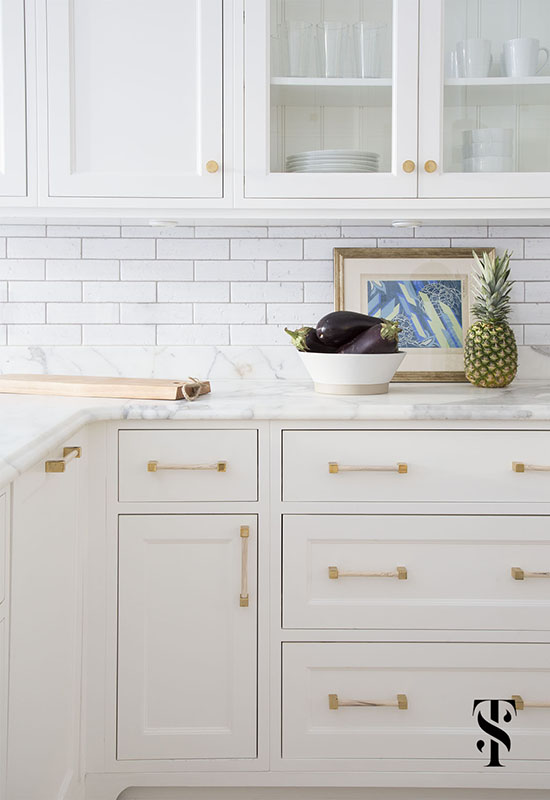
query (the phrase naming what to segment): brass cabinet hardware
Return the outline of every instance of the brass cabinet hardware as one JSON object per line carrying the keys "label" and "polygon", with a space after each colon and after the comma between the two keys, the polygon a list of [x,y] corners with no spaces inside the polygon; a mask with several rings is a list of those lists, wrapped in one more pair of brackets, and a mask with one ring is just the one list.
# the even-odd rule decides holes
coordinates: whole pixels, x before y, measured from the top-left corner
{"label": "brass cabinet hardware", "polygon": [[156,472],[162,470],[170,470],[174,471],[181,470],[193,470],[208,471],[227,472],[227,461],[221,461],[211,464],[191,464],[187,465],[167,464],[162,464],[157,461],[149,461],[147,464],[147,472]]}
{"label": "brass cabinet hardware", "polygon": [[376,572],[362,571],[341,571],[337,566],[328,566],[328,574],[330,579],[335,579],[351,577],[373,577],[396,578],[399,580],[407,580],[408,576],[407,568],[403,566],[398,566],[395,571],[380,571]]}
{"label": "brass cabinet hardware", "polygon": [[206,164],[206,171],[212,174],[218,172],[219,168],[219,165],[217,161],[213,160],[209,160]]}
{"label": "brass cabinet hardware", "polygon": [[438,166],[436,161],[432,160],[427,160],[424,165],[424,168],[427,173],[433,173],[437,170]]}
{"label": "brass cabinet hardware", "polygon": [[240,602],[240,607],[248,607],[249,603],[248,582],[248,545],[250,533],[249,526],[241,526],[240,531],[240,535],[242,544],[241,557],[241,579]]}
{"label": "brass cabinet hardware", "polygon": [[414,161],[409,159],[408,159],[403,162],[402,167],[403,171],[406,173],[411,173],[415,171],[416,165]]}
{"label": "brass cabinet hardware", "polygon": [[524,700],[522,696],[518,695],[512,695],[512,699],[515,701],[516,711],[524,710],[527,708],[546,708],[550,709],[550,702],[528,702]]}
{"label": "brass cabinet hardware", "polygon": [[336,474],[340,472],[396,472],[400,474],[406,474],[408,471],[408,467],[407,463],[399,462],[393,465],[373,465],[369,466],[341,465],[336,462],[329,462],[328,466],[330,474]]}
{"label": "brass cabinet hardware", "polygon": [[397,694],[396,701],[373,701],[351,700],[341,700],[337,694],[328,694],[329,709],[333,710],[337,710],[341,707],[395,707],[401,710],[408,710],[408,699],[406,694]]}
{"label": "brass cabinet hardware", "polygon": [[550,465],[538,465],[528,464],[521,462],[512,462],[512,470],[517,473],[522,473],[530,471],[550,472]]}
{"label": "brass cabinet hardware", "polygon": [[59,460],[49,460],[45,462],[45,473],[61,473],[65,472],[67,464],[76,458],[81,458],[82,452],[82,447],[63,447],[63,459]]}
{"label": "brass cabinet hardware", "polygon": [[527,578],[550,578],[550,571],[535,572],[531,572],[525,571],[519,567],[511,567],[511,575],[514,580],[523,580]]}

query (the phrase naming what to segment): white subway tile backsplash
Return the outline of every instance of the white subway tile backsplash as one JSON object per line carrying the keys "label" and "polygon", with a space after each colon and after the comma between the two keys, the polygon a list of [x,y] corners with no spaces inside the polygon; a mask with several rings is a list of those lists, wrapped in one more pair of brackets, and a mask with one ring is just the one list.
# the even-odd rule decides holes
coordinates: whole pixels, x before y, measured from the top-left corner
{"label": "white subway tile backsplash", "polygon": [[[356,239],[361,238],[383,237],[412,238],[414,235],[414,230],[411,228],[395,228],[390,225],[384,226],[352,225],[342,225],[342,236],[347,239],[350,238]],[[347,247],[347,244],[342,245]]]}
{"label": "white subway tile backsplash", "polygon": [[82,300],[82,286],[80,282],[74,281],[9,281],[9,297],[10,301],[21,302],[19,301],[39,302],[43,301],[78,302]]}
{"label": "white subway tile backsplash", "polygon": [[120,226],[112,225],[66,225],[48,224],[47,229],[47,236],[61,238],[71,237],[106,238],[115,238],[120,237]]}
{"label": "white subway tile backsplash", "polygon": [[31,324],[29,325],[21,324],[8,325],[8,345],[33,346],[37,345],[40,346],[53,345],[62,346],[81,345],[81,329],[80,325],[70,324]]}
{"label": "white subway tile backsplash", "polygon": [[142,280],[147,280],[160,281],[164,280],[171,281],[188,281],[193,280],[193,261],[161,260],[122,260],[120,263],[120,276],[123,281]]}
{"label": "white subway tile backsplash", "polygon": [[400,238],[390,237],[392,238],[378,238],[378,248],[448,248],[451,246],[451,242],[450,238],[445,238],[441,237],[437,238],[422,238],[416,237],[411,240],[404,240]]}
{"label": "white subway tile backsplash", "polygon": [[353,239],[313,239],[304,241],[304,259],[327,260],[333,260],[333,252],[334,248],[357,247],[377,247],[377,242],[376,238],[357,238]]}
{"label": "white subway tile backsplash", "polygon": [[157,241],[157,257],[163,259],[191,259],[195,260],[224,259],[229,259],[229,239],[165,239]]}
{"label": "white subway tile backsplash", "polygon": [[82,258],[86,259],[90,258],[97,259],[127,259],[131,258],[140,259],[149,259],[155,257],[155,240],[145,239],[117,239],[113,238],[99,239],[88,238],[82,240]]}
{"label": "white subway tile backsplash", "polygon": [[156,328],[155,324],[145,325],[93,324],[84,324],[82,327],[82,341],[84,345],[154,345],[156,340]]}
{"label": "white subway tile backsplash", "polygon": [[259,324],[265,322],[266,313],[264,304],[226,303],[215,304],[211,303],[201,303],[194,306],[194,321],[198,323],[255,323]]}
{"label": "white subway tile backsplash", "polygon": [[166,238],[193,238],[195,234],[193,226],[151,226],[141,225],[137,226],[123,225],[121,231],[123,237],[136,238],[151,238],[155,239]]}
{"label": "white subway tile backsplash", "polygon": [[[550,303],[550,282],[544,282],[534,281],[525,283],[525,295],[524,299],[526,303],[537,303],[546,302]],[[549,312],[548,324],[550,325],[550,307]],[[517,297],[513,299],[517,301]]]}
{"label": "white subway tile backsplash", "polygon": [[7,257],[10,258],[79,258],[81,254],[81,240],[77,238],[65,238],[61,239],[34,237],[10,237],[7,241]]}
{"label": "white subway tile backsplash", "polygon": [[314,260],[310,261],[270,261],[268,264],[268,280],[273,281],[328,281],[332,282],[334,277],[334,264],[332,260],[327,260],[319,261]]}
{"label": "white subway tile backsplash", "polygon": [[112,303],[48,303],[47,308],[47,323],[119,323],[119,308],[118,304]]}
{"label": "white subway tile backsplash", "polygon": [[340,236],[341,226],[322,225],[316,226],[277,226],[273,225],[269,227],[269,238],[296,238],[300,239],[313,238],[336,238]]}
{"label": "white subway tile backsplash", "polygon": [[549,324],[550,320],[550,303],[518,303],[511,305],[511,312],[510,321],[515,324],[533,324],[538,323]]}
{"label": "white subway tile backsplash", "polygon": [[512,278],[515,280],[534,281],[550,281],[550,260],[521,260],[511,259]]}
{"label": "white subway tile backsplash", "polygon": [[303,301],[303,283],[264,282],[238,282],[231,285],[231,300],[234,302],[297,302],[299,303]]}
{"label": "white subway tile backsplash", "polygon": [[301,239],[231,239],[231,259],[296,259],[302,257],[303,243]]}
{"label": "white subway tile backsplash", "polygon": [[7,326],[5,325],[0,325],[0,345],[5,345],[7,341]]}
{"label": "white subway tile backsplash", "polygon": [[46,307],[44,303],[34,302],[5,302],[0,304],[0,324],[35,323],[44,323],[46,320]]}
{"label": "white subway tile backsplash", "polygon": [[218,226],[200,225],[195,227],[195,238],[225,238],[229,239],[242,238],[263,238],[267,237],[267,227],[263,226]]}
{"label": "white subway tile backsplash", "polygon": [[524,254],[524,240],[516,238],[498,238],[494,237],[482,238],[473,238],[452,238],[451,243],[452,247],[481,248],[495,248],[498,254],[502,255],[506,251],[511,252],[515,258],[522,258]]}
{"label": "white subway tile backsplash", "polygon": [[230,261],[197,261],[195,264],[195,279],[202,281],[254,281],[265,280],[267,271],[266,262],[262,260],[241,261],[240,260]]}
{"label": "white subway tile backsplash", "polygon": [[415,230],[415,238],[423,239],[428,238],[464,238],[468,237],[475,238],[487,238],[487,225],[423,225]]}
{"label": "white subway tile backsplash", "polygon": [[193,321],[192,304],[188,303],[121,303],[120,308],[120,322],[124,324],[131,323],[135,324],[190,323]]}
{"label": "white subway tile backsplash", "polygon": [[0,224],[0,237],[42,237],[46,236],[46,229],[45,225],[37,224],[18,224],[8,223],[6,224]]}
{"label": "white subway tile backsplash", "polygon": [[524,344],[534,346],[543,346],[550,345],[550,324],[542,325],[524,325]]}
{"label": "white subway tile backsplash", "polygon": [[191,324],[185,325],[161,325],[157,325],[157,344],[162,345],[229,345],[229,325],[218,325],[214,324],[210,325]]}
{"label": "white subway tile backsplash", "polygon": [[333,284],[328,282],[306,282],[304,285],[304,301],[307,303],[329,303],[333,301],[334,297],[334,291]]}
{"label": "white subway tile backsplash", "polygon": [[225,282],[158,282],[158,300],[162,302],[229,302],[230,298],[230,294],[229,283]]}
{"label": "white subway tile backsplash", "polygon": [[304,303],[302,304],[269,304],[267,307],[267,322],[273,324],[315,325],[324,315],[329,313],[334,309],[331,303],[324,304],[318,303]]}
{"label": "white subway tile backsplash", "polygon": [[[111,280],[115,281],[119,279],[119,264],[118,260],[85,260],[71,259],[49,260],[46,260],[46,278],[49,280],[70,280],[91,281],[96,280],[100,281]],[[2,263],[0,260],[0,270]]]}
{"label": "white subway tile backsplash", "polygon": [[0,279],[9,280],[42,280],[45,276],[45,261],[38,259],[5,259],[0,261]]}
{"label": "white subway tile backsplash", "polygon": [[7,282],[3,281],[0,281],[0,302],[7,302],[8,298],[8,286]]}
{"label": "white subway tile backsplash", "polygon": [[538,259],[546,259],[550,258],[550,238],[542,238],[527,238],[525,241],[525,258]]}
{"label": "white subway tile backsplash", "polygon": [[239,325],[235,324],[230,326],[230,344],[237,346],[286,345],[290,342],[289,336],[284,330],[284,326],[272,325],[268,324],[262,325]]}
{"label": "white subway tile backsplash", "polygon": [[88,302],[98,303],[107,302],[154,302],[156,299],[156,283],[152,282],[112,281],[92,281],[83,283],[83,301]]}

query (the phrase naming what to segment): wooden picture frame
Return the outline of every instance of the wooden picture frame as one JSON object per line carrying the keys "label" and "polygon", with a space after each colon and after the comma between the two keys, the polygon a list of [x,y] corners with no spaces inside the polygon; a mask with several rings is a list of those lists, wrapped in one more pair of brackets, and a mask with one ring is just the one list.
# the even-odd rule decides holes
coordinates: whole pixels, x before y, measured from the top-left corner
{"label": "wooden picture frame", "polygon": [[472,274],[474,265],[473,252],[480,256],[485,252],[494,255],[494,248],[334,248],[334,269],[335,309],[356,311],[401,320],[403,335],[411,343],[410,347],[399,345],[407,354],[404,364],[406,370],[397,372],[393,380],[399,382],[417,381],[426,382],[466,382],[463,366],[463,337],[470,324],[470,312],[473,300]]}

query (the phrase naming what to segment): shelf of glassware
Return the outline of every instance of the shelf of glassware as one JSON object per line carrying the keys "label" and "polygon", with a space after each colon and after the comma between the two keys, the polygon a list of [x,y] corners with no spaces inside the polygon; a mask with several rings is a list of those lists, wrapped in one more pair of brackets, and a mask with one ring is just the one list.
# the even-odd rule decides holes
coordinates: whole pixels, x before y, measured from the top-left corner
{"label": "shelf of glassware", "polygon": [[393,82],[391,78],[337,78],[315,77],[272,77],[271,82],[271,99],[272,105],[283,106],[301,105],[322,106],[390,106],[392,101],[392,86]]}

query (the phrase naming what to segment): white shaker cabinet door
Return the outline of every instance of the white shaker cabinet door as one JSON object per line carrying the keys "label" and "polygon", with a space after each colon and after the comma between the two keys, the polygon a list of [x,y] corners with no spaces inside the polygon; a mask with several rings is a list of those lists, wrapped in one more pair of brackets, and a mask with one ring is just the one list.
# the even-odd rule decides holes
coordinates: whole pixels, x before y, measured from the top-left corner
{"label": "white shaker cabinet door", "polygon": [[[119,590],[118,759],[254,758],[256,747],[256,517],[249,515],[129,515],[119,517]],[[241,604],[243,568],[248,567],[248,605]]]}
{"label": "white shaker cabinet door", "polygon": [[222,0],[47,0],[49,147],[49,195],[54,197],[215,198],[222,196],[222,171],[208,172],[207,162],[222,163]]}
{"label": "white shaker cabinet door", "polygon": [[0,192],[0,196],[23,197],[27,195],[26,138],[26,97],[25,74],[25,7],[24,0],[0,0]]}

